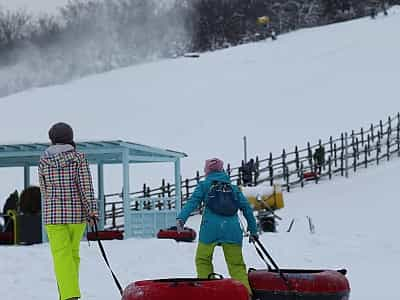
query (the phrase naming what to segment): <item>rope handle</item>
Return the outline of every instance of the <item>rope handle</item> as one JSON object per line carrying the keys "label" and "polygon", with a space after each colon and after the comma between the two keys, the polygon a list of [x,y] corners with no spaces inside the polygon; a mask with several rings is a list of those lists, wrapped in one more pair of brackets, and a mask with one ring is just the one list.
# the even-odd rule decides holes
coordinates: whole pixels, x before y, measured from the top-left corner
{"label": "rope handle", "polygon": [[96,220],[96,217],[91,217],[91,220],[93,220],[92,232],[94,232],[96,236],[96,239],[98,243],[102,256],[107,266],[111,273],[115,283],[119,291],[121,296],[123,295],[123,291],[122,287],[112,269],[109,263],[106,253],[102,244],[99,237],[98,232],[98,228]]}

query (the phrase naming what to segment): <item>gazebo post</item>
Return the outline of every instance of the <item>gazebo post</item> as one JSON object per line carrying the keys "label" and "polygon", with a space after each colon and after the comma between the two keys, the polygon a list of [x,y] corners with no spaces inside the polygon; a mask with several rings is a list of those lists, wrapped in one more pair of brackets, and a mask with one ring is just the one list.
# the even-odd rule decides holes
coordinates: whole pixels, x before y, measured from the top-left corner
{"label": "gazebo post", "polygon": [[129,188],[130,180],[129,159],[129,150],[125,150],[123,153],[122,157],[123,165],[123,187],[124,217],[125,238],[127,238],[131,237],[132,233],[131,232],[131,216],[130,203]]}
{"label": "gazebo post", "polygon": [[99,227],[102,231],[103,230],[105,225],[105,207],[104,186],[104,167],[103,163],[98,163],[97,167],[98,171],[98,197],[99,217]]}
{"label": "gazebo post", "polygon": [[181,196],[181,179],[180,160],[178,157],[175,161],[175,198],[176,196],[175,203],[175,209],[177,214],[179,214],[181,210],[182,197]]}
{"label": "gazebo post", "polygon": [[25,189],[30,186],[30,167],[29,165],[25,165],[24,168],[24,187]]}

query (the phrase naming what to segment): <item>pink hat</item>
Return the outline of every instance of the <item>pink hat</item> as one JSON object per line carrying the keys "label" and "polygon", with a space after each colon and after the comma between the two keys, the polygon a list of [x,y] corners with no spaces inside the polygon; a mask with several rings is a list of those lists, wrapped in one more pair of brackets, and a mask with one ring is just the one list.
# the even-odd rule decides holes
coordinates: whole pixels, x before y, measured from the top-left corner
{"label": "pink hat", "polygon": [[205,174],[207,175],[212,172],[219,172],[223,171],[223,161],[217,158],[214,158],[206,160],[204,170]]}

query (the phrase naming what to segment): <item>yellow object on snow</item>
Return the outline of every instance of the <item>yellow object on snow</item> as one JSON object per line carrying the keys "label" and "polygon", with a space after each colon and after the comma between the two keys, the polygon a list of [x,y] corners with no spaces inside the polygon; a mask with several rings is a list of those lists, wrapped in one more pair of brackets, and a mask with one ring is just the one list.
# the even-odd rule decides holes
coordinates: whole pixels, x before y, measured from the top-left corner
{"label": "yellow object on snow", "polygon": [[270,22],[270,18],[267,16],[261,16],[263,17],[258,17],[257,19],[257,23],[261,25],[264,25],[269,23]]}
{"label": "yellow object on snow", "polygon": [[276,184],[271,188],[262,190],[256,187],[252,188],[253,187],[246,187],[242,189],[242,191],[252,206],[253,210],[258,211],[267,209],[268,210],[275,210],[283,208],[284,206],[283,193],[282,195],[281,185]]}

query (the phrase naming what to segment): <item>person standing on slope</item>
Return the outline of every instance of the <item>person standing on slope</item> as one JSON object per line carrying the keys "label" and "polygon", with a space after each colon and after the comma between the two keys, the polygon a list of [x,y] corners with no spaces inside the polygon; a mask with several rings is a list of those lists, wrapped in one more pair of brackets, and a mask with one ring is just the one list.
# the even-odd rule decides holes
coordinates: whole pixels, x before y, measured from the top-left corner
{"label": "person standing on slope", "polygon": [[205,208],[202,218],[199,237],[199,243],[197,249],[195,260],[198,278],[207,278],[214,270],[212,262],[213,253],[216,246],[222,246],[228,269],[231,277],[239,281],[245,285],[251,294],[251,290],[248,279],[247,272],[242,253],[242,248],[243,232],[240,225],[239,217],[237,213],[239,209],[242,211],[247,221],[251,239],[258,238],[256,222],[252,209],[248,201],[237,186],[231,184],[229,176],[223,171],[223,161],[217,158],[206,160],[204,170],[206,177],[204,181],[200,181],[180,213],[177,218],[177,225],[178,231],[183,229],[184,225],[191,213],[203,203]]}
{"label": "person standing on slope", "polygon": [[60,300],[71,299],[77,299],[81,297],[79,285],[79,271],[80,259],[79,252],[80,242],[84,233],[87,221],[92,223],[94,218],[98,218],[97,203],[94,197],[94,191],[88,162],[83,153],[76,151],[73,139],[73,130],[67,123],[57,123],[52,126],[49,132],[49,137],[52,144],[45,152],[40,159],[38,171],[40,186],[43,202],[43,210],[44,222],[50,245]]}

